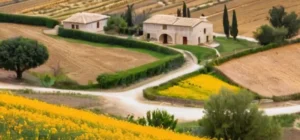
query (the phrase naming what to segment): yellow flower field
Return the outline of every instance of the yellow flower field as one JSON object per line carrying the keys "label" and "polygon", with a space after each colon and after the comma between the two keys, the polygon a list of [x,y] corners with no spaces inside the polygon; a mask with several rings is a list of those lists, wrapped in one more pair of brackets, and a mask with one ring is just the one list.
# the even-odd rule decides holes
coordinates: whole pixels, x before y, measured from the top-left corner
{"label": "yellow flower field", "polygon": [[98,115],[90,112],[59,106],[51,105],[40,101],[27,99],[22,97],[16,96],[9,93],[0,91],[0,139],[62,139],[95,140],[167,140],[171,139],[186,140],[205,140],[205,138],[198,138],[182,134],[178,134],[171,131],[156,128],[137,125],[127,122],[118,120],[102,115]]}
{"label": "yellow flower field", "polygon": [[208,99],[210,95],[219,93],[219,91],[223,88],[230,89],[228,90],[238,91],[239,89],[240,88],[231,85],[218,79],[213,76],[204,74],[200,74],[200,75],[187,79],[178,83],[178,85],[173,86],[167,89],[160,91],[159,92],[160,95],[174,97],[187,99],[202,100],[206,100]]}

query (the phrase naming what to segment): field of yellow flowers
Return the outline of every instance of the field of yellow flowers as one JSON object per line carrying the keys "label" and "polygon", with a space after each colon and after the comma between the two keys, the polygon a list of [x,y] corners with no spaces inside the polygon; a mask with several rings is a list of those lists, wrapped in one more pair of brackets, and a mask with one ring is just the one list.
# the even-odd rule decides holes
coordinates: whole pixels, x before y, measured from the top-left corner
{"label": "field of yellow flowers", "polygon": [[0,139],[8,140],[23,139],[57,139],[100,140],[166,140],[170,139],[191,140],[207,140],[204,138],[198,138],[182,134],[178,134],[171,131],[150,127],[141,126],[127,122],[118,120],[102,115],[98,115],[90,112],[59,106],[51,105],[40,101],[28,99],[10,94],[9,92],[0,91]]}
{"label": "field of yellow flowers", "polygon": [[221,89],[224,88],[234,91],[238,91],[239,89],[240,88],[231,85],[218,79],[213,76],[205,74],[201,74],[182,81],[175,85],[164,90],[159,91],[159,94],[165,96],[180,98],[186,99],[201,100],[207,100],[210,96],[214,94],[218,94]]}

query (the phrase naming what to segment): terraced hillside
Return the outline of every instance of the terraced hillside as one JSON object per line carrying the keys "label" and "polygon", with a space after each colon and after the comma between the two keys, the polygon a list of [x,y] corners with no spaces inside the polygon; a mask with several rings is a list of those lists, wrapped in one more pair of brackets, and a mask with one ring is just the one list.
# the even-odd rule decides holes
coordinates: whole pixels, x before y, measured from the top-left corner
{"label": "terraced hillside", "polygon": [[142,0],[89,0],[85,1],[79,0],[52,0],[52,2],[46,3],[46,4],[35,7],[22,10],[22,13],[32,15],[39,15],[46,16],[60,20],[64,19],[71,15],[75,13],[84,11],[87,12],[98,13],[102,13],[123,7],[130,3],[135,3],[144,1]]}

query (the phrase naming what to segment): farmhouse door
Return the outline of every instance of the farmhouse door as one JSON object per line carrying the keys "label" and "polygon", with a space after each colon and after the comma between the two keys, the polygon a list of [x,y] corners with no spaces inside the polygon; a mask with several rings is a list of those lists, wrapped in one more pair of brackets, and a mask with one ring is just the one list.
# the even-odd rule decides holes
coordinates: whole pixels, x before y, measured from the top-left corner
{"label": "farmhouse door", "polygon": [[183,44],[186,45],[188,41],[187,38],[188,37],[183,37]]}
{"label": "farmhouse door", "polygon": [[163,44],[168,44],[168,38],[167,34],[164,34],[163,37]]}
{"label": "farmhouse door", "polygon": [[209,36],[207,36],[207,42],[209,42]]}

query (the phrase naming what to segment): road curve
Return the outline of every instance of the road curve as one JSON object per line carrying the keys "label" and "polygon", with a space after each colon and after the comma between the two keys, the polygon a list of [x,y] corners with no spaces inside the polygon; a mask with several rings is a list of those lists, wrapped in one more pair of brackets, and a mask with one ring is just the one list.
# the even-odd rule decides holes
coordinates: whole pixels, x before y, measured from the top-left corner
{"label": "road curve", "polygon": [[[46,88],[26,86],[14,85],[4,83],[0,83],[0,89],[31,89],[31,90],[43,93],[44,92],[49,92],[72,93],[77,93],[91,95],[101,96],[108,99],[116,104],[121,107],[128,112],[137,116],[141,116],[145,115],[147,111],[157,109],[162,109],[167,111],[170,113],[175,115],[175,117],[182,121],[189,121],[196,120],[202,118],[204,114],[203,112],[203,108],[181,107],[172,106],[161,104],[151,102],[146,100],[142,97],[143,91],[145,88],[156,86],[178,77],[192,72],[197,70],[201,68],[197,63],[196,57],[189,52],[181,51],[184,54],[186,61],[185,65],[180,68],[169,73],[164,76],[158,80],[154,81],[131,90],[126,91],[122,92],[104,92],[92,91],[70,90],[65,90],[50,88]],[[267,115],[271,115],[288,114],[300,112],[300,105],[295,105],[297,106],[282,107],[263,109]],[[125,116],[129,114],[123,114]]]}

